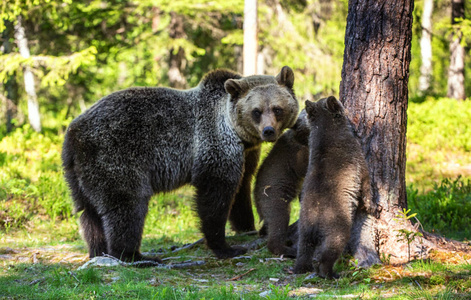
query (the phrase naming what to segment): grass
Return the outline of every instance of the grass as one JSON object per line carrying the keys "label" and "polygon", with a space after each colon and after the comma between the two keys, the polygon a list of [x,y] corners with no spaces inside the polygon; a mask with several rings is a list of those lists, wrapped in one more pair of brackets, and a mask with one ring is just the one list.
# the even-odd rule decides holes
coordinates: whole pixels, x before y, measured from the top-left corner
{"label": "grass", "polygon": [[[410,299],[409,295],[421,293],[417,299],[429,299],[448,295],[455,299],[468,299],[471,294],[471,269],[469,263],[471,256],[459,257],[457,264],[441,263],[432,260],[415,261],[403,266],[376,266],[366,270],[354,268],[347,257],[335,267],[340,270],[341,278],[337,280],[327,280],[316,277],[289,274],[288,269],[292,266],[294,261],[289,259],[274,259],[264,247],[250,252],[245,257],[229,260],[216,260],[203,245],[177,253],[170,253],[168,247],[162,257],[172,258],[169,261],[204,260],[204,266],[176,270],[156,268],[140,269],[120,266],[108,267],[95,267],[81,270],[77,269],[86,259],[85,249],[63,246],[29,249],[22,249],[1,262],[0,281],[0,299],[121,299],[125,298],[138,299],[260,299],[262,294],[268,299],[288,299],[294,296],[307,299],[310,295],[315,294],[321,299],[344,295],[357,298],[378,299],[385,297],[393,299]],[[231,243],[244,244],[244,239],[231,238]]]}
{"label": "grass", "polygon": [[409,103],[408,114],[407,141],[407,159],[406,180],[408,184],[412,184],[422,191],[430,190],[438,182],[446,178],[456,178],[458,174],[467,177],[471,177],[471,122],[466,121],[471,119],[471,101],[457,101],[453,99],[441,98],[430,98],[420,103]]}
{"label": "grass", "polygon": [[[204,260],[203,266],[177,270],[157,268],[138,269],[129,267],[95,267],[83,270],[77,270],[87,259],[87,249],[80,236],[77,216],[73,214],[71,202],[61,169],[60,152],[63,136],[54,121],[49,128],[46,123],[44,133],[39,134],[24,126],[9,134],[1,136],[0,147],[0,299],[228,299],[274,299],[307,298],[314,293],[320,300],[342,295],[370,299],[469,299],[471,295],[471,257],[457,253],[432,253],[431,259],[412,262],[401,266],[382,265],[365,270],[356,268],[348,256],[336,264],[336,270],[342,275],[338,281],[289,274],[294,260],[274,258],[263,245],[240,259],[216,260],[204,244],[174,253],[172,249],[201,239],[198,220],[192,208],[193,188],[185,187],[171,193],[153,196],[145,226],[142,251],[158,253],[169,262]],[[409,112],[407,161],[408,204],[426,230],[461,240],[470,240],[471,192],[470,175],[467,168],[471,163],[471,124],[462,120],[471,119],[471,102],[430,99],[421,103],[410,103]],[[231,244],[245,244],[255,241],[257,236],[236,236],[228,239]],[[292,220],[299,212],[299,203],[293,203]],[[234,235],[228,225],[227,235]]]}
{"label": "grass", "polygon": [[432,190],[423,194],[419,194],[418,190],[410,185],[408,189],[408,203],[410,208],[414,211],[419,212],[420,219],[426,231],[433,232],[458,240],[471,239],[471,229],[468,224],[471,224],[471,180],[458,177],[455,180],[445,179],[439,183],[435,183]]}

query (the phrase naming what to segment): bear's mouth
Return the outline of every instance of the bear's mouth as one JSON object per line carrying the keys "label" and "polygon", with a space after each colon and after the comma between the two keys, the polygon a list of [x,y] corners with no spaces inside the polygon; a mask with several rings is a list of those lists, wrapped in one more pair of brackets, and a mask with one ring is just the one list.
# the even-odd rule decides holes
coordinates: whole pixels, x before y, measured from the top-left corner
{"label": "bear's mouth", "polygon": [[264,136],[262,133],[261,137],[262,141],[269,142],[275,142],[277,139],[278,138],[276,134],[274,134],[271,136]]}

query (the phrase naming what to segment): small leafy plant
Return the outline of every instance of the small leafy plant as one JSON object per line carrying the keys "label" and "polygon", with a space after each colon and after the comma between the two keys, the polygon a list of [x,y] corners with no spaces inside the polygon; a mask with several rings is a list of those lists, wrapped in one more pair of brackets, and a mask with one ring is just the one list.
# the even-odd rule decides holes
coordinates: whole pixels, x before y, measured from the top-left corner
{"label": "small leafy plant", "polygon": [[[397,239],[398,242],[406,242],[408,246],[408,262],[410,262],[410,246],[417,236],[423,237],[423,234],[417,231],[411,231],[405,228],[398,230]],[[409,220],[417,215],[417,213],[409,214],[411,210],[412,209],[407,209],[406,211],[405,207],[403,210],[398,212],[400,213],[395,216],[399,218],[393,220],[399,221],[403,221],[405,222]]]}

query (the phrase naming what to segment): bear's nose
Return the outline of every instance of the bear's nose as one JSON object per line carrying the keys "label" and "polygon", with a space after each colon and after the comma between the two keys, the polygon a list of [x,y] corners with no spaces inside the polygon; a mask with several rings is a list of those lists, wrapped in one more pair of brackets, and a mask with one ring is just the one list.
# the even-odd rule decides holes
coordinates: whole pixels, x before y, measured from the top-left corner
{"label": "bear's nose", "polygon": [[268,126],[263,129],[262,133],[265,138],[269,139],[273,137],[274,137],[275,133],[275,129],[273,127],[269,126]]}

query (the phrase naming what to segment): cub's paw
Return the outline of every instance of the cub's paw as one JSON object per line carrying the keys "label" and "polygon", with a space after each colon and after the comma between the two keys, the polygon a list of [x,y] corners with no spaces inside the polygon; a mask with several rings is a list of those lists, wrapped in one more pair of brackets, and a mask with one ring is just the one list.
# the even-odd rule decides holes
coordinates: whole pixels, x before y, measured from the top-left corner
{"label": "cub's paw", "polygon": [[300,274],[312,272],[314,271],[314,266],[313,268],[312,262],[311,264],[307,264],[303,265],[296,264],[293,270],[293,273],[298,274]]}
{"label": "cub's paw", "polygon": [[339,279],[340,277],[338,273],[332,272],[331,273],[327,273],[325,274],[319,273],[319,277],[327,279]]}
{"label": "cub's paw", "polygon": [[368,205],[365,205],[364,208],[368,214],[374,216],[377,220],[378,218],[379,220],[382,209],[382,206],[371,201],[372,202]]}
{"label": "cub's paw", "polygon": [[245,254],[247,251],[247,249],[243,247],[239,246],[234,246],[230,247],[222,249],[213,249],[213,251],[217,258],[222,259],[232,258],[233,257]]}
{"label": "cub's paw", "polygon": [[283,257],[292,258],[296,258],[297,254],[297,253],[296,249],[289,247],[285,247],[283,253],[281,253],[285,256]]}
{"label": "cub's paw", "polygon": [[280,241],[272,239],[267,242],[267,247],[272,254],[277,255],[282,255],[285,257],[291,258],[295,258],[298,251],[294,248],[283,245],[286,243],[281,243]]}
{"label": "cub's paw", "polygon": [[372,212],[368,212],[372,215],[377,219],[381,218],[380,217],[381,212],[383,208],[380,204],[376,204],[373,211]]}

